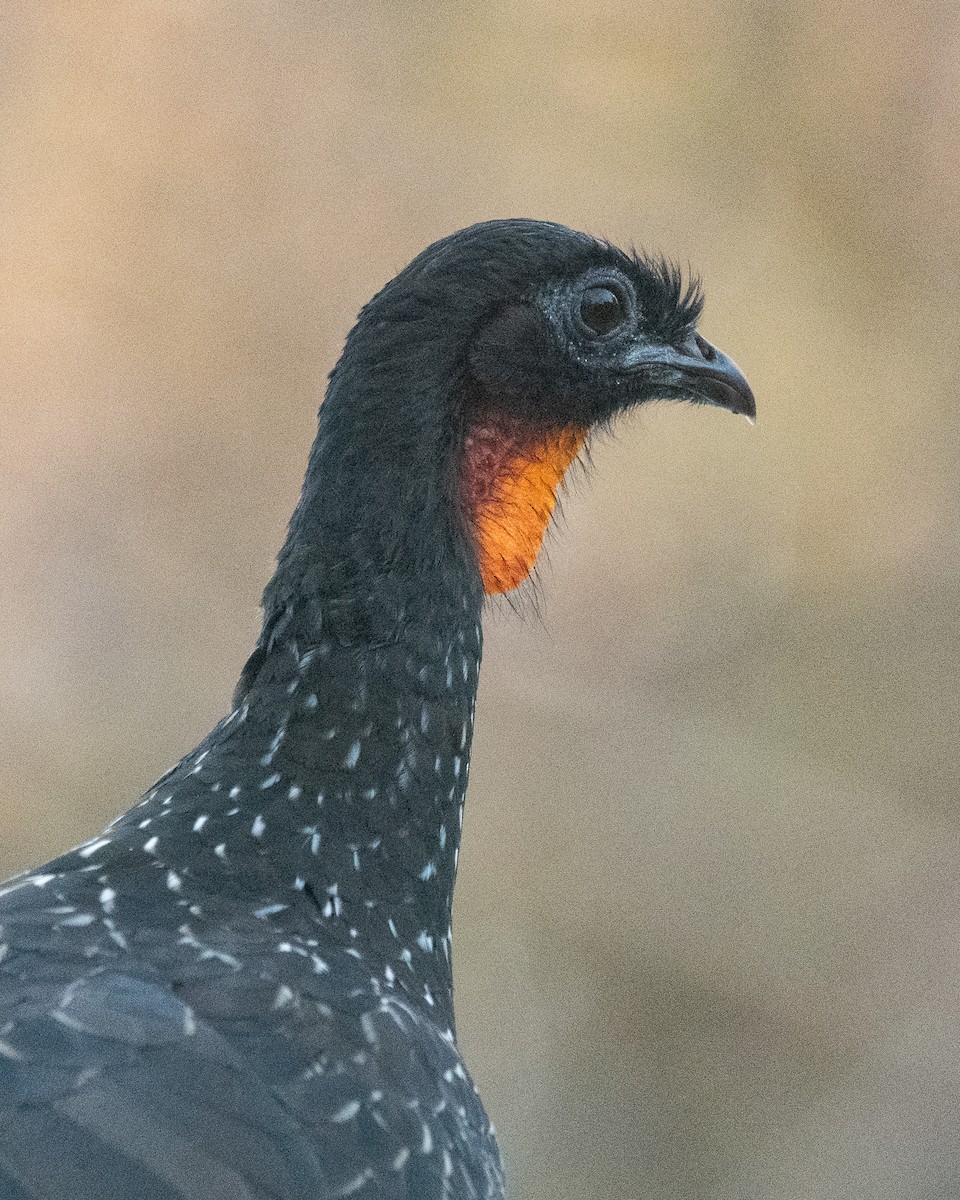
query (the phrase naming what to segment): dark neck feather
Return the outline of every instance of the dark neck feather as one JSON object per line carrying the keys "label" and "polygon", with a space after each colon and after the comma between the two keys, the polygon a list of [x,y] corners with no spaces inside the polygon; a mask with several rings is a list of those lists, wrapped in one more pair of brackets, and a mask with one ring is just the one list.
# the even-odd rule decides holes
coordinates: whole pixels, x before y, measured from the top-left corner
{"label": "dark neck feather", "polygon": [[402,372],[391,366],[390,339],[379,329],[376,353],[361,321],[331,382],[302,495],[265,599],[264,632],[238,686],[234,712],[115,828],[114,841],[175,867],[181,902],[193,895],[242,897],[284,929],[306,924],[322,942],[357,952],[373,973],[451,1018],[450,922],[481,650],[482,581],[450,504],[450,395],[437,390],[454,376],[453,364],[410,357]]}
{"label": "dark neck feather", "polygon": [[264,599],[265,630],[289,607],[333,600],[376,609],[443,606],[477,568],[464,535],[456,498],[461,434],[457,402],[465,369],[461,359],[464,334],[455,321],[442,321],[433,307],[408,291],[395,298],[389,288],[365,308],[330,379],[301,496]]}

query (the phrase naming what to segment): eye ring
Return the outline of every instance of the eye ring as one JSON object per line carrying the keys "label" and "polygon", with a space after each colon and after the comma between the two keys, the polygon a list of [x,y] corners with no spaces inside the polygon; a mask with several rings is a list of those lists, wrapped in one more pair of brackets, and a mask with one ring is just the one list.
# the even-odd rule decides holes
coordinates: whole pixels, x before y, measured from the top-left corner
{"label": "eye ring", "polygon": [[607,278],[592,279],[579,293],[574,304],[575,315],[578,326],[591,338],[600,339],[608,337],[619,331],[629,321],[634,307],[628,290],[619,280]]}

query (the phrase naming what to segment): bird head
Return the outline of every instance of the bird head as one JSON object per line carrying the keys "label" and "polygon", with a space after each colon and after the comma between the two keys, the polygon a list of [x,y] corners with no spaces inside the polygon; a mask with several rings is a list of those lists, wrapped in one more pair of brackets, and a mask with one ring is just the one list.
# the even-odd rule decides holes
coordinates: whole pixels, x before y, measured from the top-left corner
{"label": "bird head", "polygon": [[629,410],[661,398],[721,407],[754,418],[753,392],[735,364],[697,333],[702,301],[698,283],[684,283],[679,271],[662,259],[643,257],[550,222],[498,219],[461,230],[426,248],[363,308],[332,376],[299,520],[302,525],[310,492],[323,494],[322,520],[338,507],[352,543],[376,527],[376,549],[363,552],[390,570],[417,559],[421,573],[442,542],[466,544],[487,595],[511,591],[532,571],[565,472],[586,445],[591,431]]}
{"label": "bird head", "polygon": [[462,358],[453,373],[459,382],[452,396],[457,409],[456,491],[461,513],[475,547],[487,594],[514,589],[531,571],[554,506],[557,487],[592,430],[628,410],[655,399],[675,399],[722,407],[754,419],[755,405],[751,389],[737,366],[696,331],[703,303],[698,283],[685,284],[679,271],[664,260],[642,257],[552,223],[516,219],[479,224],[434,244],[398,280],[429,309],[439,304],[448,323],[461,327]]}

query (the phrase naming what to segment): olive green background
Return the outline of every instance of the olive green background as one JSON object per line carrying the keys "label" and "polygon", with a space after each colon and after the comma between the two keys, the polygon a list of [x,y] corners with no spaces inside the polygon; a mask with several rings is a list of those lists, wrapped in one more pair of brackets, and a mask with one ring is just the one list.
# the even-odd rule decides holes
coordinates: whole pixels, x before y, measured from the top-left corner
{"label": "olive green background", "polygon": [[594,447],[594,469],[572,487],[542,575],[542,617],[497,611],[489,621],[454,939],[462,1043],[500,1132],[515,1200],[886,1200],[960,1195],[958,687],[960,676],[960,337],[960,10],[943,0],[620,2],[385,3],[23,0],[3,7],[0,64],[0,866],[10,872],[80,840],[124,808],[219,717],[257,630],[257,602],[299,487],[325,377],[359,305],[429,240],[482,217],[536,215],[669,253],[703,272],[708,299],[702,330],[745,368],[759,400],[756,428],[723,413],[658,404]]}

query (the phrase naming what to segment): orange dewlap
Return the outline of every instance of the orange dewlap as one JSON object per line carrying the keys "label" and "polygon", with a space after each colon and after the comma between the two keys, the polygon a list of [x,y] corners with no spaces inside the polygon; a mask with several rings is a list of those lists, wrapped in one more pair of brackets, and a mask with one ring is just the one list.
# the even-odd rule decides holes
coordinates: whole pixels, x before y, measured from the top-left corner
{"label": "orange dewlap", "polygon": [[556,490],[565,472],[586,442],[587,431],[576,427],[553,430],[531,428],[528,423],[501,417],[471,428],[465,439],[460,495],[475,538],[485,593],[489,595],[506,592],[518,586],[532,570],[556,501]]}

